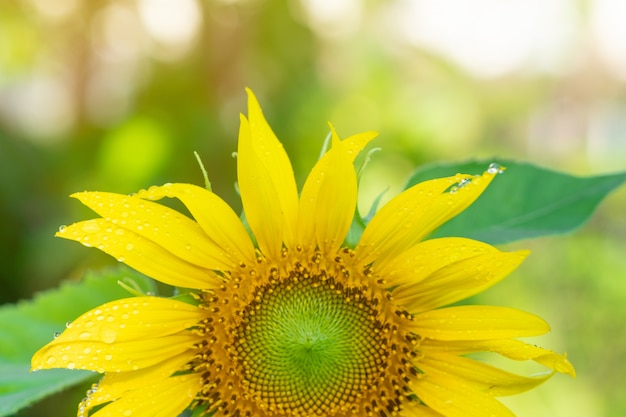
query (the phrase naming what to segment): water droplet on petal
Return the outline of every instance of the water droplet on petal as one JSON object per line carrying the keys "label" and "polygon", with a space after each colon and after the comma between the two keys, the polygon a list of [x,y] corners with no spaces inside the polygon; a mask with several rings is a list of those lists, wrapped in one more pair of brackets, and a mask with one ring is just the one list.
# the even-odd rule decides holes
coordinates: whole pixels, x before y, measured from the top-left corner
{"label": "water droplet on petal", "polygon": [[128,417],[132,414],[132,410],[127,410],[123,412],[123,416]]}
{"label": "water droplet on petal", "polygon": [[66,231],[67,227],[66,225],[63,225],[59,226],[59,230],[58,228],[59,233],[64,233]]}
{"label": "water droplet on petal", "polygon": [[74,369],[76,365],[75,364],[74,362],[70,362],[66,365],[67,369]]}
{"label": "water droplet on petal", "polygon": [[117,335],[115,330],[108,328],[103,328],[100,333],[100,337],[103,342],[106,343],[110,343],[108,344],[115,342]]}
{"label": "water droplet on petal", "polygon": [[502,166],[494,162],[490,164],[487,170],[487,173],[492,174],[500,174],[504,172],[504,170]]}
{"label": "water droplet on petal", "polygon": [[79,339],[85,340],[90,338],[92,333],[85,331],[81,333],[80,332]]}
{"label": "water droplet on petal", "polygon": [[130,251],[134,249],[134,244],[130,243],[129,243],[125,246],[126,250]]}
{"label": "water droplet on petal", "polygon": [[46,360],[46,363],[49,365],[51,365],[55,363],[56,361],[56,357],[54,356],[48,356]]}
{"label": "water droplet on petal", "polygon": [[59,332],[54,332],[53,334],[53,338],[55,339],[59,337],[61,333]]}
{"label": "water droplet on petal", "polygon": [[85,354],[89,354],[91,352],[91,348],[87,347],[86,348],[85,347],[83,351]]}
{"label": "water droplet on petal", "polygon": [[466,186],[471,183],[472,180],[468,178],[465,178],[459,182],[458,187],[461,188]]}

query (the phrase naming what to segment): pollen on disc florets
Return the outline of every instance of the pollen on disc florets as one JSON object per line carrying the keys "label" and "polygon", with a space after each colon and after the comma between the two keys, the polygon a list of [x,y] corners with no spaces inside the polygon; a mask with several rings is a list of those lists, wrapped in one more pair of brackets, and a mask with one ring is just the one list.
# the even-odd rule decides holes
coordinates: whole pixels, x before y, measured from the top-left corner
{"label": "pollen on disc florets", "polygon": [[196,330],[203,340],[196,346],[198,353],[190,365],[191,370],[202,374],[204,386],[197,399],[198,404],[207,406],[207,411],[218,410],[216,415],[232,415],[258,417],[277,415],[300,416],[397,415],[409,393],[407,382],[412,369],[411,360],[415,338],[403,326],[410,317],[396,308],[370,268],[356,268],[346,261],[353,255],[347,248],[331,259],[316,251],[307,255],[300,250],[293,254],[283,250],[283,262],[276,264],[261,258],[252,268],[242,264],[238,270],[228,274],[228,279],[219,289],[201,293],[201,306],[208,314]]}

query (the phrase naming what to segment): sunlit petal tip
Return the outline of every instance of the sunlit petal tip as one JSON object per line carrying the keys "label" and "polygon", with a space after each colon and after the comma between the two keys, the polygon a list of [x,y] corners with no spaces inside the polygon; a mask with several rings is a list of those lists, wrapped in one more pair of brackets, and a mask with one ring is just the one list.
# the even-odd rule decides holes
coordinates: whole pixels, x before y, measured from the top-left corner
{"label": "sunlit petal tip", "polygon": [[256,96],[250,88],[245,88],[248,96],[248,120],[250,123],[251,127],[255,128],[257,123],[267,124],[266,120],[259,102]]}
{"label": "sunlit petal tip", "polygon": [[332,144],[333,146],[337,146],[341,141],[341,140],[336,131],[333,124],[329,120],[328,124],[331,132]]}
{"label": "sunlit petal tip", "polygon": [[576,378],[576,372],[574,367],[568,359],[566,353],[563,355],[564,359],[564,360],[561,365],[554,368],[558,372],[570,375],[571,377]]}
{"label": "sunlit petal tip", "polygon": [[576,372],[574,367],[571,362],[567,358],[567,354],[560,355],[555,353],[550,353],[533,359],[534,361],[550,368],[557,372],[569,375],[574,378],[576,378]]}

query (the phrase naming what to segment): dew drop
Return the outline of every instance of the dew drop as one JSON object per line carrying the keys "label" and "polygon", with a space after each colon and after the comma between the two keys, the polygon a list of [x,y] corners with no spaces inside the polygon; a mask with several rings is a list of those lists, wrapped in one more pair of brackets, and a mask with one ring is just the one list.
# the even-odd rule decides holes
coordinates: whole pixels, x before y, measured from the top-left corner
{"label": "dew drop", "polygon": [[111,361],[113,357],[111,354],[108,354],[104,356],[104,359],[108,361]]}
{"label": "dew drop", "polygon": [[53,334],[53,338],[55,339],[59,337],[61,333],[59,332],[54,332]]}
{"label": "dew drop", "polygon": [[130,243],[128,243],[125,247],[126,250],[130,251],[134,249],[134,244]]}
{"label": "dew drop", "polygon": [[132,410],[127,410],[123,412],[123,416],[128,417],[132,414]]}
{"label": "dew drop", "polygon": [[90,338],[91,337],[91,333],[86,331],[82,332],[81,332],[79,336],[79,339],[85,340]]}
{"label": "dew drop", "polygon": [[103,328],[101,331],[100,336],[101,340],[105,343],[110,343],[108,344],[115,342],[117,335],[115,331],[115,330],[108,328]]}
{"label": "dew drop", "polygon": [[109,315],[106,317],[106,321],[109,322],[113,322],[115,319],[115,317],[111,315]]}
{"label": "dew drop", "polygon": [[464,178],[459,182],[458,187],[461,188],[466,186],[471,183],[472,180],[468,178]]}
{"label": "dew drop", "polygon": [[490,164],[487,170],[487,173],[492,174],[500,174],[504,172],[504,170],[502,166],[494,162]]}
{"label": "dew drop", "polygon": [[54,356],[48,356],[46,360],[46,363],[49,365],[51,365],[55,363],[56,361],[56,357]]}
{"label": "dew drop", "polygon": [[64,233],[66,231],[67,227],[66,225],[63,225],[59,226],[59,230],[58,228],[59,233]]}
{"label": "dew drop", "polygon": [[85,354],[89,354],[91,352],[91,348],[87,347],[86,348],[85,347],[83,351]]}
{"label": "dew drop", "polygon": [[75,365],[76,366],[74,362],[69,362],[66,366],[67,369],[75,369]]}
{"label": "dew drop", "polygon": [[123,262],[125,261],[125,257],[121,256],[119,257],[118,257],[115,259],[119,262]]}

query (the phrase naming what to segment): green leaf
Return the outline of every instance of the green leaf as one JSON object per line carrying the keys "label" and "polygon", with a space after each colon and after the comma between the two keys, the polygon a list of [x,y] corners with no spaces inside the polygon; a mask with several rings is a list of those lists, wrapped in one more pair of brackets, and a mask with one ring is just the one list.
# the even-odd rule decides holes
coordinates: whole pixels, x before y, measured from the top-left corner
{"label": "green leaf", "polygon": [[[535,166],[535,165],[507,160],[496,161],[506,168],[506,172],[498,176],[478,200],[465,211],[444,225],[435,233],[433,237],[454,236],[467,237],[493,244],[500,244],[525,239],[571,232],[585,223],[593,213],[598,205],[608,194],[626,181],[626,173],[621,173],[589,177],[578,177]],[[453,175],[457,173],[478,174],[484,172],[493,160],[463,162],[454,164],[435,164],[422,167],[411,176],[407,188],[425,180]]]}
{"label": "green leaf", "polygon": [[125,267],[96,274],[89,274],[80,283],[66,283],[57,289],[38,294],[33,300],[0,307],[0,389],[0,417],[13,414],[25,406],[70,386],[94,378],[95,374],[87,371],[53,370],[30,372],[30,360],[33,354],[53,338],[54,333],[63,331],[67,323],[89,310],[109,301],[133,296],[117,283],[121,280],[131,287],[140,289],[144,292],[154,292],[154,284],[152,280]]}

